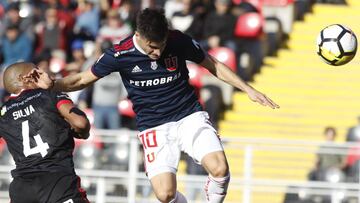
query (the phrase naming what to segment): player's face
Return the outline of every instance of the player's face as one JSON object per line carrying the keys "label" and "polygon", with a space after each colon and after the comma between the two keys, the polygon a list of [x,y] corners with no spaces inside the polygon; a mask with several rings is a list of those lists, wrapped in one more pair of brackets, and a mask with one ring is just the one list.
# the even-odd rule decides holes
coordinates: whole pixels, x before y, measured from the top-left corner
{"label": "player's face", "polygon": [[166,43],[167,39],[161,42],[156,42],[148,40],[143,37],[139,35],[137,37],[140,46],[151,59],[156,60],[160,58],[162,53],[166,46]]}
{"label": "player's face", "polygon": [[[48,74],[39,68],[35,66],[33,66],[33,67],[26,70],[19,76],[20,79],[23,83],[23,87],[26,89],[32,89],[39,88],[39,84],[50,84],[52,83],[52,79],[49,74]],[[32,79],[31,80],[24,78],[24,76],[29,75],[29,73]],[[34,79],[35,78],[37,79]]]}

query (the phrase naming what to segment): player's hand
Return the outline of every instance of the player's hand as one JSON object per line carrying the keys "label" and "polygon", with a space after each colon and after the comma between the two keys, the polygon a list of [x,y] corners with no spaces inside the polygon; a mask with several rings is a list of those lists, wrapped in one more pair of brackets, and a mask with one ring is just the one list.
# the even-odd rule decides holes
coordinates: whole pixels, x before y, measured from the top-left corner
{"label": "player's hand", "polygon": [[248,96],[252,101],[257,102],[264,106],[268,106],[272,108],[272,109],[279,108],[281,107],[264,94],[252,88],[250,88],[247,92]]}
{"label": "player's hand", "polygon": [[49,76],[49,74],[40,69],[34,69],[31,71],[26,75],[22,76],[24,81],[28,83],[31,83],[36,86],[34,87],[45,89],[51,89],[54,85],[54,79]]}

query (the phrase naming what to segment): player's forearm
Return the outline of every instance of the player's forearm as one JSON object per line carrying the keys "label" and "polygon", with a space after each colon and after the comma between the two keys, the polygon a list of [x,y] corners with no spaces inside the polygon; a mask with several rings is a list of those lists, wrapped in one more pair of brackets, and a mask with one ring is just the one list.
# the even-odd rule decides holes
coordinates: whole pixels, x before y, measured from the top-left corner
{"label": "player's forearm", "polygon": [[244,81],[227,67],[221,63],[218,63],[217,65],[216,72],[216,76],[221,80],[241,90],[245,92],[247,92],[251,89],[253,89],[251,86]]}
{"label": "player's forearm", "polygon": [[90,133],[90,125],[88,125],[84,128],[74,128],[74,130],[77,134],[76,138],[85,139],[87,139],[89,137]]}
{"label": "player's forearm", "polygon": [[247,92],[253,88],[240,78],[235,73],[222,63],[210,56],[209,57],[209,58],[205,60],[204,61],[201,65],[205,67],[214,75],[219,79],[241,90],[245,92]]}
{"label": "player's forearm", "polygon": [[77,73],[79,74],[70,75],[61,79],[57,79],[54,83],[54,85],[52,88],[53,90],[58,91],[62,91],[67,92],[76,91],[84,88],[89,85],[84,79],[82,75],[82,73]]}

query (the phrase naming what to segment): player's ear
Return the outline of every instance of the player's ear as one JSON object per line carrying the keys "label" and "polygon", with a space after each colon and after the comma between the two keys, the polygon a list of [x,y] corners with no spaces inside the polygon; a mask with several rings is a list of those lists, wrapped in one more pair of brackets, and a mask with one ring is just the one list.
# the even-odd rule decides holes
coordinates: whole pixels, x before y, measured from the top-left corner
{"label": "player's ear", "polygon": [[31,79],[29,78],[24,77],[24,75],[20,74],[19,74],[16,79],[17,80],[16,82],[20,83],[24,86],[28,86],[31,82]]}

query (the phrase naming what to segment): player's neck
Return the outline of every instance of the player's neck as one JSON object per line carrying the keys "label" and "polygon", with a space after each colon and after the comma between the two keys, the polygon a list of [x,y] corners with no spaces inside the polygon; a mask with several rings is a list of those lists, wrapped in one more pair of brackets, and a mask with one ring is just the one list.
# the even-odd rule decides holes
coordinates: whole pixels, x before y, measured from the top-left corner
{"label": "player's neck", "polygon": [[19,89],[21,90],[17,90],[16,92],[10,94],[10,97],[16,97],[20,95],[22,93],[28,89]]}
{"label": "player's neck", "polygon": [[137,38],[134,34],[133,36],[133,40],[135,48],[142,53],[142,54],[147,55],[143,48],[141,47],[139,41],[138,43]]}

